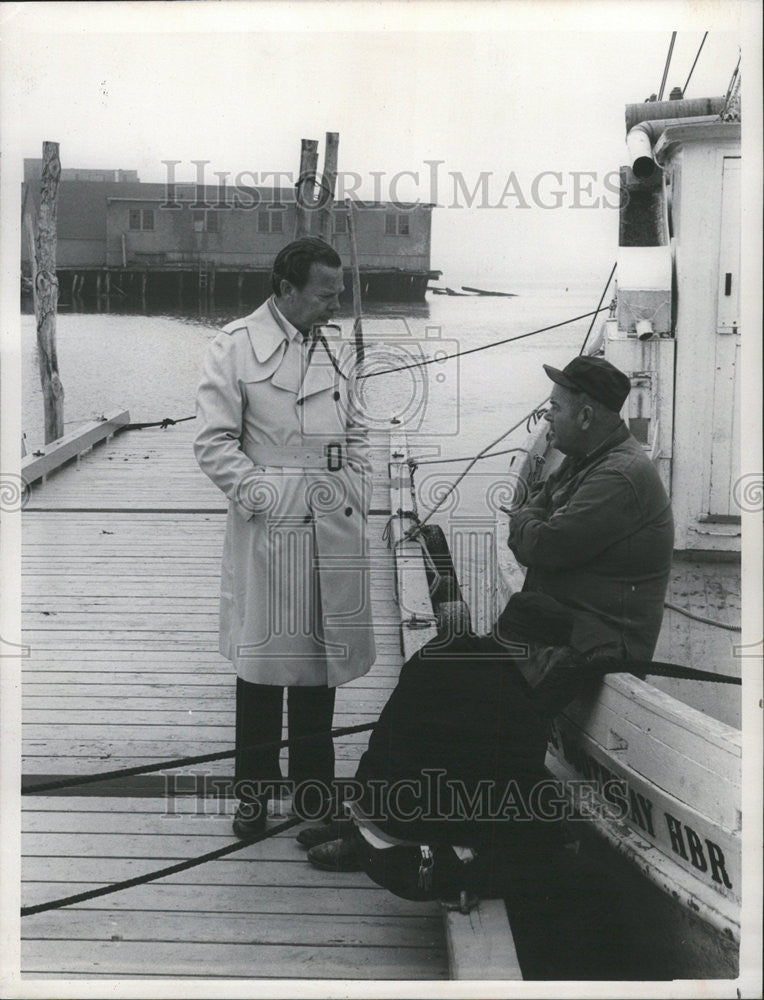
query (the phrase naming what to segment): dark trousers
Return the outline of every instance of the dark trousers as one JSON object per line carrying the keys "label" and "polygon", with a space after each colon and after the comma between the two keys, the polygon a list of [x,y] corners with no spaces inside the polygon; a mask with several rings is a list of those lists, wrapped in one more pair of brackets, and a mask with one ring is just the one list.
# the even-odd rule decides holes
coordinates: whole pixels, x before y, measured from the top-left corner
{"label": "dark trousers", "polygon": [[[256,790],[248,788],[249,783],[281,781],[282,775],[279,761],[280,749],[276,747],[246,751],[241,749],[251,744],[276,743],[282,739],[283,686],[254,684],[237,678],[236,701],[236,758],[235,781],[245,783],[238,796],[244,800],[258,797]],[[308,741],[298,742],[289,748],[289,779],[296,786],[306,782],[304,792],[295,796],[295,808],[304,805],[307,814],[313,815],[320,807],[329,805],[334,774],[334,745],[330,735]],[[293,739],[319,732],[327,733],[332,727],[336,689],[323,686],[295,686],[287,688],[288,739]]]}

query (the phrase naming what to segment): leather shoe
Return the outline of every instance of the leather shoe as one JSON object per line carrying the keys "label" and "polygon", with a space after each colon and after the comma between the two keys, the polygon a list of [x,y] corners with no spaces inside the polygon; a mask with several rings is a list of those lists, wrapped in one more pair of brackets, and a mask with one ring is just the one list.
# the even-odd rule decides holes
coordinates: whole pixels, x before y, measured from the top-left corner
{"label": "leather shoe", "polygon": [[297,834],[296,840],[302,847],[311,848],[342,837],[350,833],[351,825],[351,820],[339,820],[306,827]]}
{"label": "leather shoe", "polygon": [[242,802],[237,807],[233,822],[233,832],[240,839],[245,840],[253,838],[264,832],[267,824],[267,810],[264,803],[254,802]]}
{"label": "leather shoe", "polygon": [[315,867],[322,870],[334,872],[355,872],[361,870],[361,866],[357,858],[352,840],[343,838],[330,841],[311,848],[308,852],[307,857],[310,863]]}

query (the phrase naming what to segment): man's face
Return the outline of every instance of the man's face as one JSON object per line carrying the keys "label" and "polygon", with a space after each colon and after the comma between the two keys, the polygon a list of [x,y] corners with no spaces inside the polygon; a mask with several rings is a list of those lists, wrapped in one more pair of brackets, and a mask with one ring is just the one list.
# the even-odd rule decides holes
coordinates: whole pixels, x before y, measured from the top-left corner
{"label": "man's face", "polygon": [[550,444],[565,455],[581,455],[586,453],[586,437],[581,426],[582,398],[561,386],[555,383],[550,399],[549,406],[544,417],[550,425],[549,440]]}
{"label": "man's face", "polygon": [[308,273],[308,281],[302,289],[297,289],[287,282],[282,282],[282,294],[279,298],[279,307],[288,320],[298,329],[306,330],[313,326],[327,323],[339,308],[339,297],[344,288],[343,273],[342,268],[333,268],[321,263],[313,262]]}

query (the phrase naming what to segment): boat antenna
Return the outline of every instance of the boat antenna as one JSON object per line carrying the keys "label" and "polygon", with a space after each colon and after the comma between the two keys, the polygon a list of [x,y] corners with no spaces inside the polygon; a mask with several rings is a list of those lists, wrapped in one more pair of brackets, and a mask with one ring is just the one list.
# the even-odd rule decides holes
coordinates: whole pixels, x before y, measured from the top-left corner
{"label": "boat antenna", "polygon": [[672,34],[665,65],[663,76],[660,87],[658,97],[659,103],[663,98],[664,90],[671,60],[677,32],[675,30]]}
{"label": "boat antenna", "polygon": [[685,96],[687,87],[689,83],[696,65],[699,57],[708,35],[708,31],[706,31],[701,42],[692,65],[682,90],[682,95]]}

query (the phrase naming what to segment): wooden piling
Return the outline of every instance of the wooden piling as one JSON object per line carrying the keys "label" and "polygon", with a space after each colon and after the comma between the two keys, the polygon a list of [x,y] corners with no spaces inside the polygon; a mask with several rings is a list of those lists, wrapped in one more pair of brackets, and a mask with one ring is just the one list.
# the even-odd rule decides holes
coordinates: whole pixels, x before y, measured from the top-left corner
{"label": "wooden piling", "polygon": [[37,221],[37,232],[34,244],[35,276],[33,291],[37,331],[38,357],[43,394],[45,433],[45,445],[61,437],[64,432],[64,390],[58,371],[56,340],[56,322],[58,295],[58,283],[56,275],[57,213],[57,196],[61,169],[58,143],[45,141],[43,145],[43,159],[40,203]]}
{"label": "wooden piling", "polygon": [[314,195],[317,165],[318,161],[318,140],[302,139],[301,146],[300,168],[296,196],[295,239],[311,234],[311,221],[314,208]]}
{"label": "wooden piling", "polygon": [[31,278],[33,293],[36,285],[37,274],[36,255],[35,225],[34,218],[34,208],[29,191],[29,185],[24,183],[24,193],[22,205],[22,210],[24,222],[29,248],[29,254],[31,274]]}
{"label": "wooden piling", "polygon": [[318,235],[327,242],[331,242],[333,223],[333,210],[337,176],[338,158],[339,133],[327,131],[324,156],[324,166],[321,195],[319,199],[320,207],[318,217]]}
{"label": "wooden piling", "polygon": [[350,199],[345,199],[345,205],[347,213],[349,240],[350,244],[354,319],[353,333],[357,360],[359,365],[364,361],[364,349],[362,325],[362,305],[360,275],[356,236],[357,229],[356,222],[356,208]]}

